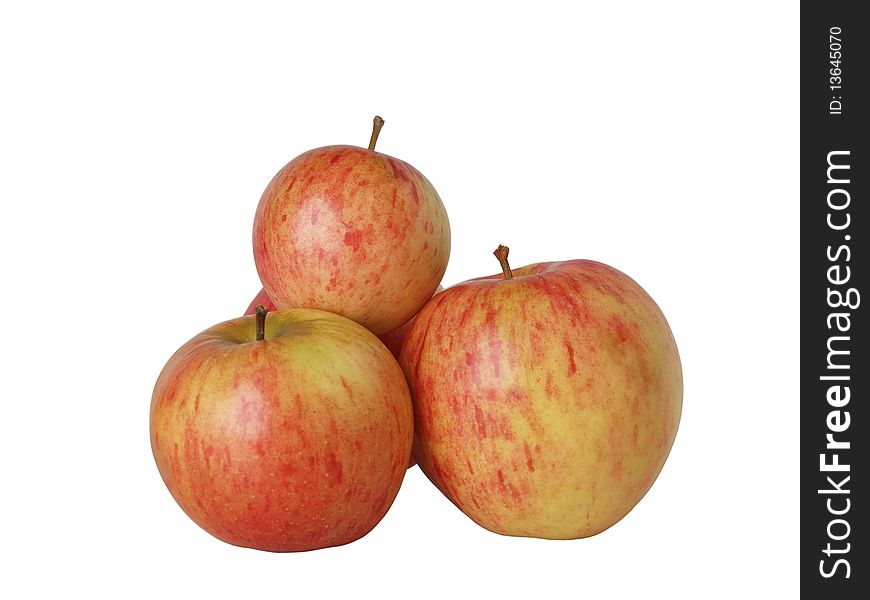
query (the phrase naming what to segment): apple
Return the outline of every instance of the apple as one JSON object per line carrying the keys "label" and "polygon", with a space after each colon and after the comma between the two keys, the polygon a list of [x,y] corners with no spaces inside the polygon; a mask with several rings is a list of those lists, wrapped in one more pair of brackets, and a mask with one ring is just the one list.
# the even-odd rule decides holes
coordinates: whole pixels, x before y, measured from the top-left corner
{"label": "apple", "polygon": [[182,346],[165,365],[153,391],[150,418],[151,446],[159,471],[174,499],[194,522],[216,537],[231,544],[276,552],[309,550],[349,543],[365,535],[382,519],[398,493],[410,455],[413,435],[413,417],[407,384],[393,356],[373,334],[349,319],[316,309],[294,309],[268,314],[263,306],[257,315],[237,318],[209,328]]}
{"label": "apple", "polygon": [[383,121],[377,117],[368,149],[342,145],[313,149],[293,159],[276,174],[263,193],[256,212],[253,231],[254,259],[265,290],[278,308],[306,307],[321,308],[353,319],[378,335],[393,330],[412,318],[435,291],[445,272],[450,250],[450,227],[445,209],[433,185],[410,164],[373,150]]}
{"label": "apple", "polygon": [[[403,343],[414,317],[412,319],[394,330],[378,336],[387,347],[397,360]],[[262,289],[254,298],[247,309],[244,315],[255,314],[258,306],[263,305],[267,310],[272,311],[276,310],[275,305],[264,289]],[[440,284],[436,290],[436,294],[444,289]]]}
{"label": "apple", "polygon": [[663,314],[649,295],[628,276],[605,264],[587,260],[541,263],[510,270],[506,246],[496,250],[504,273],[460,283],[443,291],[424,307],[410,327],[400,358],[414,402],[415,426],[414,456],[425,474],[461,511],[485,528],[500,534],[558,539],[582,538],[602,532],[625,516],[645,494],[659,474],[674,442],[682,407],[682,371],[676,344]]}

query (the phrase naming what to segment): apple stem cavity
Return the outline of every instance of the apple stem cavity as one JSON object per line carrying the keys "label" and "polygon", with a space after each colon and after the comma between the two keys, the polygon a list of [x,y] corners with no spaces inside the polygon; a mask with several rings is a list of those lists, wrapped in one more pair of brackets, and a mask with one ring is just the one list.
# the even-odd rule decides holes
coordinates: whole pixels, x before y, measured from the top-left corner
{"label": "apple stem cavity", "polygon": [[511,279],[513,276],[508,260],[509,248],[503,245],[499,245],[493,254],[499,261],[504,274],[504,279]]}
{"label": "apple stem cavity", "polygon": [[368,150],[373,151],[375,150],[375,146],[380,132],[385,122],[380,116],[375,116],[373,120],[373,128],[370,140],[368,147]]}
{"label": "apple stem cavity", "polygon": [[256,340],[260,341],[265,339],[265,321],[268,311],[264,305],[258,305],[256,308]]}

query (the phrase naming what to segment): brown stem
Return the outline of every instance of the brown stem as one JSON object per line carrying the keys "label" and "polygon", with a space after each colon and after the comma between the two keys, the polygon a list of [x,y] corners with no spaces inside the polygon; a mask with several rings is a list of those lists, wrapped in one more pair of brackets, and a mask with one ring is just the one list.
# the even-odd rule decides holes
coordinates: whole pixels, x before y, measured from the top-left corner
{"label": "brown stem", "polygon": [[385,122],[380,116],[375,116],[373,120],[373,129],[368,147],[368,150],[373,151],[375,150],[375,146],[380,132]]}
{"label": "brown stem", "polygon": [[503,245],[499,245],[497,249],[493,253],[499,261],[501,265],[504,275],[504,279],[509,279],[513,277],[508,261],[509,248]]}
{"label": "brown stem", "polygon": [[258,305],[256,308],[256,340],[260,341],[265,339],[265,321],[267,313],[268,312],[264,305]]}

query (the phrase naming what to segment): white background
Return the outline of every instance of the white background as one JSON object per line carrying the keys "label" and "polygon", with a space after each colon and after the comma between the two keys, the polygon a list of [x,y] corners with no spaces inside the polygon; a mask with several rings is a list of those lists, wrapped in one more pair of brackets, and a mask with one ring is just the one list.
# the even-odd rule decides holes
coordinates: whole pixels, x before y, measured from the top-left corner
{"label": "white background", "polygon": [[[798,530],[798,5],[792,2],[684,2],[484,4],[333,1],[250,5],[162,3],[4,3],[0,13],[0,236],[3,282],[2,413],[2,597],[247,597],[543,598],[548,597],[788,598],[797,595]],[[650,494],[621,523],[595,538],[565,542],[500,537],[477,526],[451,505],[416,468],[410,471],[391,511],[372,534],[346,547],[280,556],[229,546],[206,535],[175,506],[153,463],[147,433],[152,384],[172,351],[212,323],[240,315],[259,287],[250,242],[253,214],[263,188],[281,165],[308,148],[335,143],[366,145],[374,113],[387,121],[377,149],[408,161],[427,175],[442,196],[452,222],[453,248],[445,284],[500,271],[491,253],[499,242],[510,245],[512,265],[576,258],[600,259],[631,275],[649,291],[668,317],[681,351],[685,376],[684,413],[672,454]]]}

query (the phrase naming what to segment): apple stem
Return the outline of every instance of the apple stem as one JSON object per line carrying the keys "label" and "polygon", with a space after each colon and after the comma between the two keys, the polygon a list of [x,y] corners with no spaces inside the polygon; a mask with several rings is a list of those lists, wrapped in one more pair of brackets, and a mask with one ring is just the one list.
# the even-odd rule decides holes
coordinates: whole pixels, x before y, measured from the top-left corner
{"label": "apple stem", "polygon": [[493,254],[499,261],[503,271],[505,279],[511,279],[513,276],[508,260],[509,248],[503,245],[499,245]]}
{"label": "apple stem", "polygon": [[368,147],[368,150],[373,151],[375,150],[375,146],[380,132],[385,122],[380,116],[375,116],[373,120],[373,128],[370,140]]}
{"label": "apple stem", "polygon": [[258,305],[256,308],[256,340],[260,341],[265,339],[265,321],[268,310],[266,309],[264,305]]}

